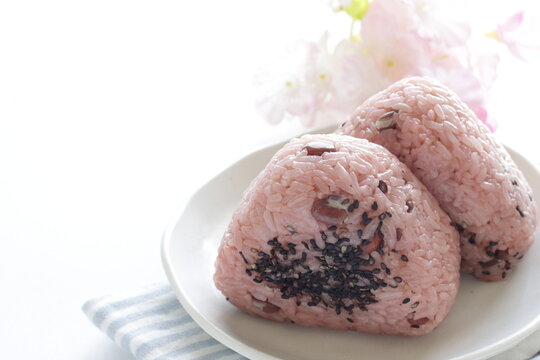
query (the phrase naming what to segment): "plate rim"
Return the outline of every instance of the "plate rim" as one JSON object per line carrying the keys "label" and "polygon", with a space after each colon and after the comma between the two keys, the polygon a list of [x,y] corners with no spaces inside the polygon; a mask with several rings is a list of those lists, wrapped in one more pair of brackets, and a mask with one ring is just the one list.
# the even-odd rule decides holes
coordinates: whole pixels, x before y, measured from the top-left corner
{"label": "plate rim", "polygon": [[223,173],[234,167],[248,157],[289,140],[284,140],[273,144],[261,147],[242,157],[216,173],[207,181],[193,192],[172,218],[165,229],[162,236],[160,248],[162,263],[170,285],[180,303],[197,324],[199,326],[213,338],[222,344],[249,359],[266,360],[284,360],[261,351],[244,344],[236,340],[213,324],[205,320],[195,309],[191,302],[187,299],[173,270],[169,251],[172,238],[172,234],[178,222],[184,214],[195,197],[209,184],[217,178]]}
{"label": "plate rim", "polygon": [[[185,295],[173,270],[169,249],[172,241],[172,234],[178,222],[185,213],[195,197],[209,184],[224,173],[249,157],[290,140],[294,136],[279,142],[261,147],[247,154],[216,173],[207,181],[193,192],[172,218],[163,232],[160,249],[162,264],[170,285],[179,301],[186,311],[201,328],[217,341],[240,354],[250,359],[265,360],[283,360],[235,339],[227,333],[223,331],[200,315]],[[483,347],[471,353],[456,357],[448,360],[472,360],[485,359],[503,352],[511,348],[540,328],[540,312],[532,322],[527,326],[497,342]],[[502,144],[512,158],[517,157],[533,170],[536,176],[540,179],[540,172],[534,164],[526,157],[508,145]],[[331,127],[326,127],[311,132],[325,133]]]}

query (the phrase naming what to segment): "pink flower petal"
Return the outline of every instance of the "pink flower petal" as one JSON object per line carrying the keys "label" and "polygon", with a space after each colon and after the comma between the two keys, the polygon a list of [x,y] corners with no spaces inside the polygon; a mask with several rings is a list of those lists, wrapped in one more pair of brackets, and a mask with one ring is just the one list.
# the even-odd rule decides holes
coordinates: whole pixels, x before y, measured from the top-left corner
{"label": "pink flower petal", "polygon": [[517,30],[522,23],[524,17],[524,13],[525,12],[521,11],[514,14],[507,19],[501,24],[497,27],[497,33],[506,34],[504,33],[511,32]]}

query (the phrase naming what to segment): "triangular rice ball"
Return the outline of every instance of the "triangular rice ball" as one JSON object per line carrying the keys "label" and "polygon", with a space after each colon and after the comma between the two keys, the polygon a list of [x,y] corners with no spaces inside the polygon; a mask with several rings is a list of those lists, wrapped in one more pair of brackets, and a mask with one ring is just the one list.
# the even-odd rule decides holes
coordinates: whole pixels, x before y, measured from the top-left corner
{"label": "triangular rice ball", "polygon": [[424,78],[409,78],[398,82],[370,98],[356,110],[351,119],[338,129],[337,133],[363,138],[384,146],[404,162],[425,185],[452,219],[461,236],[462,271],[473,274],[482,280],[493,281],[504,279],[518,263],[533,242],[537,219],[537,209],[532,197],[532,191],[523,175],[504,148],[466,105],[450,90],[436,81]]}
{"label": "triangular rice ball", "polygon": [[276,321],[291,321],[301,325],[410,336],[429,333],[446,317],[454,301],[459,283],[459,237],[448,216],[441,210],[433,197],[408,169],[393,155],[381,146],[347,136],[329,135],[314,135],[294,139],[278,152],[258,177],[251,183],[234,215],[222,241],[216,263],[215,283],[230,302],[248,313]]}

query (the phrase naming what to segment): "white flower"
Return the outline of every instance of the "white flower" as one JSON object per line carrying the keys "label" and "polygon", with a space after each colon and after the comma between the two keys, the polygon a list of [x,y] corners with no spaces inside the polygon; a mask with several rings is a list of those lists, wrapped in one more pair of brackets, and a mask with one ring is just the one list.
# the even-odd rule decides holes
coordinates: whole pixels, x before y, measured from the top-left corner
{"label": "white flower", "polygon": [[391,0],[378,0],[373,3],[362,22],[361,35],[364,53],[372,57],[381,73],[390,79],[395,81],[407,76],[418,75],[418,69],[431,62],[431,54],[428,40],[422,38],[414,31],[416,27],[413,4],[409,1]]}
{"label": "white flower", "polygon": [[[328,122],[340,122],[367,98],[396,81],[408,76],[429,76],[437,79],[455,91],[484,122],[493,129],[494,124],[486,109],[487,92],[496,78],[499,55],[494,49],[497,43],[487,44],[483,36],[481,40],[472,36],[469,24],[448,18],[441,0],[374,0],[368,4],[368,0],[329,0],[335,9],[346,11],[353,19],[353,24],[360,25],[360,34],[354,33],[355,27],[351,27],[351,39],[341,40],[333,51],[329,51],[327,43],[328,34],[324,35],[319,42],[298,41],[286,55],[258,72],[255,78],[256,108],[267,121],[274,124],[289,118],[299,119],[306,126]],[[517,30],[522,28],[523,13],[518,13],[499,25],[490,36],[505,44],[516,56],[520,56],[525,44],[516,38]]]}
{"label": "white flower", "polygon": [[342,40],[336,47],[334,54],[337,66],[334,72],[332,94],[327,107],[349,114],[367,98],[391,84],[392,80],[379,70],[376,62],[373,57],[365,52],[364,45],[355,40]]}
{"label": "white flower", "polygon": [[415,29],[419,36],[427,40],[430,40],[432,45],[447,47],[464,46],[471,35],[471,28],[466,22],[450,19],[443,6],[448,4],[447,0],[444,4],[441,0],[433,0],[429,1],[423,0],[411,0],[413,22]]}
{"label": "white flower", "polygon": [[271,124],[276,124],[288,117],[299,117],[305,126],[312,126],[317,118],[317,113],[323,109],[330,95],[334,65],[334,61],[327,49],[327,34],[325,34],[318,43],[304,41],[300,41],[295,44],[278,60],[260,69],[254,80],[256,95],[255,105],[260,114]]}
{"label": "white flower", "polygon": [[[503,22],[497,25],[496,29],[492,32],[486,35],[506,45],[511,54],[520,59],[525,61],[527,56],[524,54],[529,50],[540,50],[540,41],[539,30],[536,23],[533,21],[525,22],[525,13],[521,11],[512,15]],[[534,36],[529,36],[529,34],[534,34]]]}

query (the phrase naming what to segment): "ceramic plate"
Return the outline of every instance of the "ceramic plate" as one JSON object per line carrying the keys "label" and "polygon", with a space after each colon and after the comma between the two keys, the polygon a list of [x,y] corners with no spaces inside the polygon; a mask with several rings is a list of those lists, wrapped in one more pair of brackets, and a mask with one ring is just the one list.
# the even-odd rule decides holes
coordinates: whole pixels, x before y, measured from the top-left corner
{"label": "ceramic plate", "polygon": [[[460,290],[455,304],[447,318],[438,329],[426,336],[409,338],[303,327],[298,325],[277,323],[249,316],[228,303],[214,286],[212,278],[218,245],[233,211],[251,180],[261,171],[272,156],[283,144],[278,144],[250,154],[219,174],[205,185],[192,197],[182,214],[176,217],[165,233],[162,244],[162,258],[167,275],[182,305],[199,325],[212,336],[227,346],[250,359],[325,360],[349,360],[354,358],[373,359],[430,359],[484,359],[510,348],[538,328],[540,324],[540,243],[538,230],[535,243],[516,271],[505,282],[491,283],[479,282],[468,276],[463,276]],[[509,149],[511,155],[532,186],[536,200],[540,195],[540,175],[532,165],[521,155]]]}

